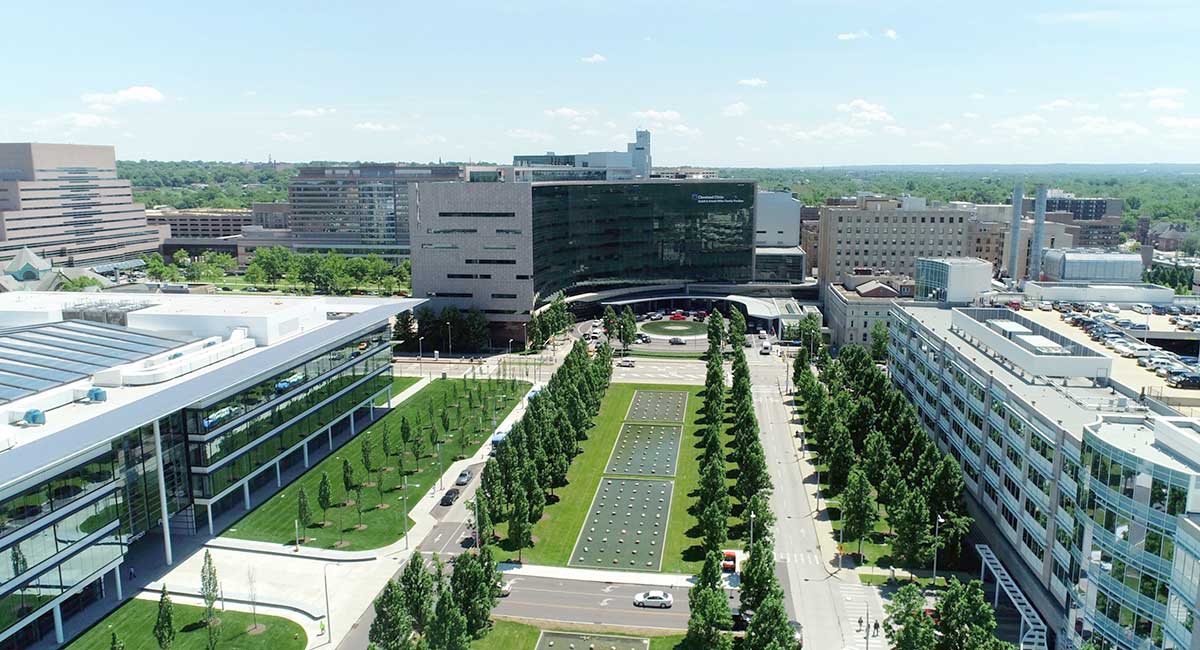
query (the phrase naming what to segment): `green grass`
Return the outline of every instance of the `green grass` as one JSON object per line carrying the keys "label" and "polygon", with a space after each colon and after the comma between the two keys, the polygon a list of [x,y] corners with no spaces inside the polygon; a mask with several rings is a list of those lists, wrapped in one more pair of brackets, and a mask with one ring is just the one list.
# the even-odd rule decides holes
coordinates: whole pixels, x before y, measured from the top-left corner
{"label": "green grass", "polygon": [[[492,629],[486,637],[472,642],[471,646],[472,650],[534,650],[540,635],[541,628],[528,624],[505,620],[495,620]],[[675,650],[682,647],[684,635],[651,636],[650,650]],[[618,629],[607,629],[602,627],[588,626],[586,631],[590,634],[611,634],[623,636],[645,636]],[[563,626],[563,631],[568,631],[569,626]],[[549,631],[555,627],[547,627]]]}
{"label": "green grass", "polygon": [[[406,377],[398,376],[393,378],[391,396],[395,398],[406,389],[417,383],[422,378],[416,377]],[[388,400],[386,395],[382,395],[376,402],[376,406],[385,406]]]}
{"label": "green grass", "polygon": [[[373,485],[379,475],[373,472],[368,478],[363,469],[361,449],[364,436],[371,435],[377,464],[382,460],[381,434],[385,426],[390,427],[398,446],[401,416],[407,417],[415,433],[419,433],[425,442],[418,469],[411,447],[405,449],[403,467],[408,476],[408,501],[410,509],[436,480],[440,472],[436,452],[427,435],[431,411],[441,432],[440,414],[444,408],[450,415],[451,434],[461,430],[466,433],[442,441],[442,467],[453,461],[456,455],[471,454],[493,430],[492,420],[477,398],[473,407],[468,403],[466,389],[480,388],[484,400],[493,395],[506,395],[495,415],[496,422],[504,419],[530,385],[525,382],[515,382],[515,390],[509,390],[506,382],[495,380],[436,380],[290,484],[269,500],[248,513],[230,527],[222,536],[290,545],[294,543],[294,523],[297,517],[298,490],[302,487],[307,493],[314,522],[323,518],[317,500],[322,472],[329,472],[333,499],[337,505],[355,497],[343,489],[341,458],[349,459],[360,483],[373,483],[362,490],[363,509],[362,522],[365,528],[357,530],[359,516],[355,506],[335,506],[328,511],[328,526],[315,525],[302,532],[308,539],[306,546],[318,548],[337,548],[350,551],[380,548],[401,539],[404,529],[400,471],[382,471],[384,490],[381,501],[389,506],[379,510],[380,491]],[[464,422],[459,423],[459,409],[454,409],[456,389]],[[394,455],[386,465],[397,466]]]}
{"label": "green grass", "polygon": [[[612,383],[608,389],[587,440],[581,443],[583,451],[573,462],[568,474],[568,484],[556,490],[558,500],[546,507],[543,517],[533,526],[534,546],[523,550],[522,558],[525,563],[567,567],[575,541],[586,519],[588,511],[634,394],[638,390],[688,391],[687,412],[674,484],[672,502],[660,572],[694,574],[704,562],[694,513],[689,512],[698,499],[701,419],[702,386]],[[505,523],[497,526],[497,534],[503,538],[507,535]],[[515,552],[502,541],[502,546],[515,558]]]}
{"label": "green grass", "polygon": [[[158,645],[152,633],[159,607],[156,601],[132,599],[95,625],[68,646],[66,650],[108,650],[111,645],[111,634],[115,632],[128,650],[158,650]],[[218,647],[222,650],[303,650],[307,644],[306,634],[298,624],[287,619],[259,614],[258,623],[267,627],[261,634],[251,635],[246,632],[254,622],[251,613],[225,611],[219,613],[220,622]],[[177,634],[172,650],[205,650],[207,646],[207,631],[199,623],[203,616],[203,608],[174,603],[173,610]]]}
{"label": "green grass", "polygon": [[649,334],[664,336],[699,336],[707,333],[707,327],[706,323],[687,320],[664,320],[657,321],[648,321],[641,324],[639,328]]}

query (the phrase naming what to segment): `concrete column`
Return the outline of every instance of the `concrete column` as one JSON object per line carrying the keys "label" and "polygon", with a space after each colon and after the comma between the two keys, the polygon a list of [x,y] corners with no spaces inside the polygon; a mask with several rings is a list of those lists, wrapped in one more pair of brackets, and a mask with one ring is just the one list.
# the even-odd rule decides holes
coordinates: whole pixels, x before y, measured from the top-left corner
{"label": "concrete column", "polygon": [[56,642],[61,645],[64,641],[64,635],[62,621],[61,609],[59,604],[55,604],[53,608],[54,631]]}
{"label": "concrete column", "polygon": [[326,428],[328,440],[328,447],[331,452],[333,448],[332,439],[332,425]]}
{"label": "concrete column", "polygon": [[247,480],[243,485],[244,506],[247,511],[251,509],[251,501],[250,494],[249,481]]}
{"label": "concrete column", "polygon": [[167,500],[163,457],[164,453],[159,421],[155,420],[153,425],[156,453],[156,469],[160,501],[161,524],[163,533],[165,560],[168,566],[173,564],[172,548],[169,524],[169,514]]}
{"label": "concrete column", "polygon": [[352,438],[356,436],[355,413],[355,409],[351,409],[349,414],[350,430],[350,437]]}
{"label": "concrete column", "polygon": [[303,454],[303,460],[306,470],[309,466],[309,461],[308,446],[307,448],[308,441],[306,440],[302,446]]}
{"label": "concrete column", "polygon": [[123,586],[121,574],[121,567],[119,564],[114,570],[117,601],[123,600]]}
{"label": "concrete column", "polygon": [[281,475],[280,462],[277,460],[275,463],[275,470],[277,481],[277,487],[281,487]]}
{"label": "concrete column", "polygon": [[212,504],[209,504],[206,509],[208,528],[210,536],[215,536],[213,520],[212,513]]}

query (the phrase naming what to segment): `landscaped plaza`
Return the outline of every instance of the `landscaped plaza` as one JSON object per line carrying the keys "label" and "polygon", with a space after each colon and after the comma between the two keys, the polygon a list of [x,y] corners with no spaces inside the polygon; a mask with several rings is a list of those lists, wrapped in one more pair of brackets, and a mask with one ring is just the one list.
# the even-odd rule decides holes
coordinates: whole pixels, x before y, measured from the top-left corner
{"label": "landscaped plaza", "polygon": [[663,543],[670,512],[673,482],[669,481],[614,478],[605,477],[600,485],[570,561],[570,565],[611,569],[655,571],[661,566]]}
{"label": "landscaped plaza", "polygon": [[567,632],[543,631],[536,645],[536,650],[562,650],[594,648],[598,650],[649,650],[651,641],[647,638]]}
{"label": "landscaped plaza", "polygon": [[699,336],[705,334],[707,328],[704,322],[681,320],[661,320],[659,321],[647,321],[640,324],[640,329],[649,335],[668,336]]}
{"label": "landscaped plaza", "polygon": [[636,423],[624,423],[606,470],[606,474],[623,475],[674,476],[682,431],[682,426],[676,426]]}

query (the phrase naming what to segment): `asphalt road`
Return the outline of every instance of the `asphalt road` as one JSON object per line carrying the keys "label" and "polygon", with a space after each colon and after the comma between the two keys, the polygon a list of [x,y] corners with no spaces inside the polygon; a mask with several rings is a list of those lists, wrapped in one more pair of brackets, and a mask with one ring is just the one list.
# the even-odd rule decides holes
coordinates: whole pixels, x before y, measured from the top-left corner
{"label": "asphalt road", "polygon": [[620,584],[561,580],[550,578],[523,577],[514,579],[511,595],[501,599],[494,611],[497,615],[525,618],[611,626],[628,626],[677,630],[686,630],[689,613],[686,589],[669,590],[675,600],[671,609],[643,609],[633,605],[634,594],[657,588],[642,585]]}

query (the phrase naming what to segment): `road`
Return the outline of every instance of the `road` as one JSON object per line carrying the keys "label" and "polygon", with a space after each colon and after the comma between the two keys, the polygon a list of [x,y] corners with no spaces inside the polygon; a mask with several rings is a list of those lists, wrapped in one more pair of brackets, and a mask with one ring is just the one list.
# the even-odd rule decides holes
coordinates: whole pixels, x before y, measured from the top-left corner
{"label": "road", "polygon": [[498,615],[524,618],[610,626],[631,626],[641,628],[659,628],[679,631],[686,629],[689,613],[686,590],[671,590],[675,600],[674,606],[668,610],[638,608],[632,605],[634,594],[654,588],[649,586],[561,580],[552,578],[523,577],[514,579],[511,595],[501,599],[494,611]]}

